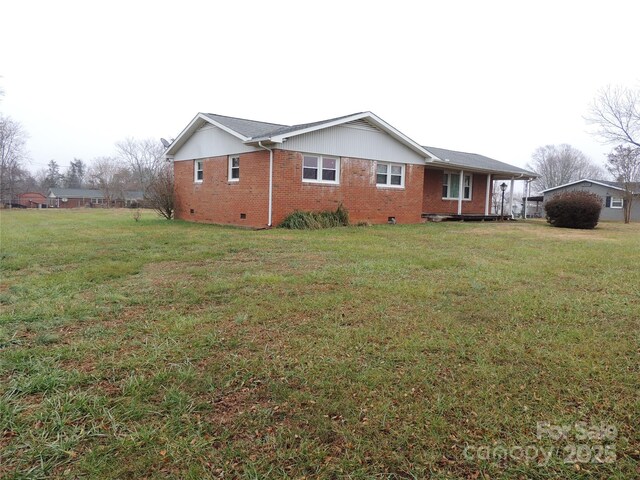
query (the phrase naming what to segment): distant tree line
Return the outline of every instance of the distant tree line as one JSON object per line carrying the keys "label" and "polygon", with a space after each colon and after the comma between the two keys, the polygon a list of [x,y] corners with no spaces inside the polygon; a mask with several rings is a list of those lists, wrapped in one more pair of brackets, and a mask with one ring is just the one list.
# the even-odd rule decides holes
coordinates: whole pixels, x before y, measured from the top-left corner
{"label": "distant tree line", "polygon": [[44,193],[51,188],[88,188],[101,190],[108,205],[112,199],[122,198],[124,191],[140,191],[146,194],[152,187],[156,179],[167,166],[162,155],[164,150],[161,143],[150,139],[140,139],[128,138],[115,144],[115,155],[97,157],[88,163],[75,157],[67,166],[62,166],[55,160],[50,160],[45,168],[33,173],[24,167],[27,157],[24,148],[26,135],[19,124],[2,116],[0,123],[0,148],[2,155],[1,183],[3,203],[7,203],[21,193],[29,191],[38,191]]}
{"label": "distant tree line", "polygon": [[[87,163],[81,159],[74,158],[67,167],[61,167],[56,160],[50,160],[45,168],[33,173],[26,166],[30,159],[26,148],[28,135],[21,124],[0,112],[0,206],[10,205],[15,202],[19,194],[31,191],[45,193],[51,188],[89,188],[101,190],[105,199],[105,204],[110,205],[112,200],[123,198],[125,191],[141,191],[148,205],[166,218],[173,218],[173,174],[172,165],[164,161],[163,155],[164,149],[160,141],[152,139],[137,139],[130,137],[116,143],[114,155],[98,157]],[[0,88],[0,101],[4,93]]]}

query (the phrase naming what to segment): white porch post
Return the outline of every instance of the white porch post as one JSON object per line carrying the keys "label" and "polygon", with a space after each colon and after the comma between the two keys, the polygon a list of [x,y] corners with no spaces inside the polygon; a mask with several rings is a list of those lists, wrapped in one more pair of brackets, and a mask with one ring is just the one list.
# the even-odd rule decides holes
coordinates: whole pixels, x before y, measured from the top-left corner
{"label": "white porch post", "polygon": [[485,215],[489,215],[490,201],[491,178],[491,174],[487,174],[486,190],[485,207]]}
{"label": "white porch post", "polygon": [[464,171],[460,170],[459,186],[458,207],[458,215],[462,215],[462,203],[464,188]]}
{"label": "white porch post", "polygon": [[527,206],[529,194],[530,182],[529,180],[526,181],[525,192],[524,208],[523,215],[523,219],[526,220],[527,218]]}
{"label": "white porch post", "polygon": [[511,216],[512,215],[513,207],[514,186],[514,177],[512,177],[510,183],[510,190],[509,209],[509,216]]}

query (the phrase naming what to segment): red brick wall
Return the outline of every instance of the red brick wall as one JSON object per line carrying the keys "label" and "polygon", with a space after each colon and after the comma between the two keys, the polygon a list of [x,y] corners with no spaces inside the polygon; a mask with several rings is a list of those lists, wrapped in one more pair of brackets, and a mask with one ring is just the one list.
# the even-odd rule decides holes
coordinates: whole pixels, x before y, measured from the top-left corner
{"label": "red brick wall", "polygon": [[[268,222],[269,153],[265,151],[240,154],[240,180],[236,182],[228,182],[228,156],[223,156],[204,159],[203,168],[203,183],[194,183],[194,161],[174,161],[176,204],[175,216],[180,219],[207,223],[230,224],[257,228],[266,226]],[[241,219],[241,214],[245,215],[246,219]]]}
{"label": "red brick wall", "polygon": [[91,198],[80,199],[82,198],[68,198],[66,203],[61,200],[63,199],[50,199],[50,204],[52,207],[67,208],[75,208],[87,206],[91,203]]}
{"label": "red brick wall", "polygon": [[47,198],[43,194],[35,192],[29,192],[18,195],[19,203],[22,205],[29,208],[37,208],[39,204],[47,204]]}
{"label": "red brick wall", "polygon": [[[443,200],[442,197],[443,170],[425,168],[424,175],[424,189],[422,207],[423,213],[438,214],[457,214],[458,200]],[[484,214],[485,210],[487,175],[474,173],[472,180],[472,197],[470,201],[463,200],[462,205],[462,213],[471,214]]]}
{"label": "red brick wall", "polygon": [[[424,167],[420,165],[405,165],[405,187],[401,189],[375,187],[375,161],[342,157],[340,164],[340,185],[302,183],[302,153],[274,149],[273,198],[273,225],[277,226],[288,214],[297,209],[316,211],[336,208],[341,203],[349,210],[351,222],[368,221],[374,223],[386,223],[389,217],[395,217],[398,223],[417,223],[421,221]],[[269,153],[265,151],[240,155],[240,182],[228,182],[228,156],[204,159],[204,181],[200,184],[194,182],[194,161],[178,161],[174,162],[176,202],[176,218],[198,222],[241,225],[257,228],[268,226],[268,193]],[[241,213],[246,214],[246,219],[239,218]]]}
{"label": "red brick wall", "polygon": [[378,188],[375,183],[375,161],[344,157],[340,158],[340,185],[334,185],[302,182],[302,154],[297,152],[274,150],[274,199],[273,224],[278,225],[293,209],[314,211],[335,209],[341,202],[349,212],[351,222],[367,221],[374,223],[387,223],[389,217],[395,217],[398,223],[420,223],[422,210],[423,165],[405,165],[405,189],[387,188]]}

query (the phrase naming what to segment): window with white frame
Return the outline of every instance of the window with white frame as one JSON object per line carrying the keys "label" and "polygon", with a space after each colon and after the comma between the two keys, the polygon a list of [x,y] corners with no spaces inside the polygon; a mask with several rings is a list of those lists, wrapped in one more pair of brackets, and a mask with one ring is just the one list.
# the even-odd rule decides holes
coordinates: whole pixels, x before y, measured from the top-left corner
{"label": "window with white frame", "polygon": [[194,163],[194,182],[200,183],[203,182],[204,175],[203,174],[203,160],[195,160]]}
{"label": "window with white frame", "polygon": [[338,158],[309,155],[303,155],[303,173],[302,178],[303,182],[311,182],[330,183],[335,184],[339,183],[339,166],[340,162]]}
{"label": "window with white frame", "polygon": [[228,181],[239,181],[240,177],[240,156],[230,156],[228,166]]}
{"label": "window with white frame", "polygon": [[[460,192],[460,173],[445,172],[443,175],[442,196],[443,199],[458,199]],[[464,175],[463,184],[463,194],[462,198],[465,200],[470,200],[472,196],[472,175]]]}
{"label": "window with white frame", "polygon": [[401,188],[404,187],[405,166],[401,164],[384,163],[378,162],[376,166],[376,186]]}
{"label": "window with white frame", "polygon": [[619,209],[623,208],[623,199],[621,198],[612,197],[610,203],[610,208],[615,208]]}

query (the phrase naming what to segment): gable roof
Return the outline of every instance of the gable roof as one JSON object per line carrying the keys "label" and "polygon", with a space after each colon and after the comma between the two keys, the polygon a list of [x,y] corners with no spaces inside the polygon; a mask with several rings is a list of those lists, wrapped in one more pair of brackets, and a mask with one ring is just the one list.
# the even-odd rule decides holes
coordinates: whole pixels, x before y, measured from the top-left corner
{"label": "gable roof", "polygon": [[490,171],[498,171],[508,173],[512,173],[518,176],[525,176],[528,178],[534,178],[538,176],[537,174],[515,166],[478,154],[425,146],[424,148],[433,153],[440,159],[434,163],[442,164],[445,163],[452,166],[465,167]]}
{"label": "gable roof", "polygon": [[542,193],[545,193],[562,188],[574,185],[581,183],[586,182],[594,183],[598,185],[619,190],[624,190],[618,182],[607,181],[588,179],[581,179],[576,181],[567,183],[565,184],[550,188],[542,191]]}
{"label": "gable roof", "polygon": [[96,189],[87,189],[65,188],[54,188],[49,188],[48,196],[54,195],[55,197],[64,198],[103,198],[102,190]]}
{"label": "gable roof", "polygon": [[209,113],[198,113],[189,124],[167,148],[163,155],[170,156],[176,153],[193,134],[207,122],[218,127],[236,137],[246,144],[255,144],[259,142],[274,143],[282,143],[287,138],[338,125],[361,119],[365,119],[425,158],[431,160],[434,156],[421,146],[381,119],[371,112],[362,112],[315,122],[290,126],[238,118]]}
{"label": "gable roof", "polygon": [[432,147],[427,147],[420,145],[371,112],[366,111],[319,121],[291,126],[267,122],[257,121],[209,113],[198,113],[189,124],[167,148],[164,154],[167,158],[173,156],[197,130],[207,123],[214,125],[241,140],[244,144],[256,146],[261,143],[274,144],[283,143],[288,138],[360,120],[364,120],[393,138],[424,158],[425,162],[437,164],[443,166],[447,165],[491,172],[527,179],[537,178],[537,174],[506,163],[495,160],[481,155]]}

